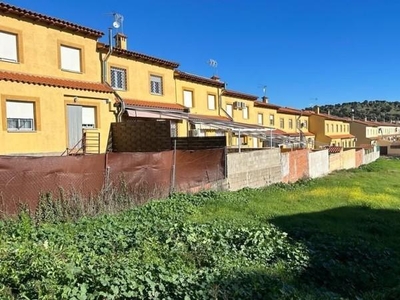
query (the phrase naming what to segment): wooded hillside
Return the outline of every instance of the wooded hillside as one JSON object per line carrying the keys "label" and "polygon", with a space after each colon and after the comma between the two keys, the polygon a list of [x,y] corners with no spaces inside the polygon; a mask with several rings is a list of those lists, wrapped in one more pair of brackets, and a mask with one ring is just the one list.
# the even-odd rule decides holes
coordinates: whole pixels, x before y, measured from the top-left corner
{"label": "wooded hillside", "polygon": [[[338,104],[328,105],[320,105],[320,113],[329,113],[336,116],[343,117],[351,117],[352,113],[352,109],[354,109],[354,115],[355,119],[363,119],[367,118],[369,120],[385,122],[396,121],[400,121],[400,101],[395,101],[391,102],[383,100],[374,100],[370,101],[366,100],[362,102],[351,102]],[[306,110],[312,110],[312,107],[307,107]]]}

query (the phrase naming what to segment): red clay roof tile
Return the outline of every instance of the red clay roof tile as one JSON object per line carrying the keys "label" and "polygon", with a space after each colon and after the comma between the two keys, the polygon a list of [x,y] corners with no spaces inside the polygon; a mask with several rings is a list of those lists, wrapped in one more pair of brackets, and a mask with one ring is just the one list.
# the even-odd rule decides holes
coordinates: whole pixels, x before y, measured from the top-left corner
{"label": "red clay roof tile", "polygon": [[254,101],[258,99],[258,96],[257,96],[246,94],[243,93],[230,90],[225,90],[223,93],[224,96],[232,97],[241,99]]}
{"label": "red clay roof tile", "polygon": [[216,87],[224,87],[224,82],[208,78],[203,77],[196,75],[176,70],[174,74],[174,77],[177,78],[184,80],[190,81],[192,82],[204,84]]}
{"label": "red clay roof tile", "polygon": [[154,108],[172,110],[178,110],[183,111],[187,109],[187,108],[182,105],[174,103],[156,102],[152,101],[148,101],[133,99],[124,99],[125,104],[128,106],[132,106],[150,108]]}
{"label": "red clay roof tile", "polygon": [[73,23],[41,14],[14,6],[1,2],[0,3],[0,14],[15,17],[19,19],[26,20],[49,27],[53,27],[59,29],[63,31],[71,32],[77,34],[83,35],[86,37],[99,38],[104,35],[104,33],[90,28],[81,26]]}
{"label": "red clay roof tile", "polygon": [[77,80],[66,79],[51,77],[12,72],[0,70],[0,81],[6,81],[17,82],[55,87],[82,90],[98,92],[109,93],[113,93],[113,89],[109,86],[105,84],[98,82],[79,81]]}
{"label": "red clay roof tile", "polygon": [[[173,69],[178,67],[179,63],[174,62],[158,58],[144,54],[123,49],[114,47],[111,54],[115,55],[144,62],[151,63],[157,65],[162,66]],[[106,45],[102,43],[98,42],[97,45],[97,50],[104,53],[109,51],[109,45]]]}

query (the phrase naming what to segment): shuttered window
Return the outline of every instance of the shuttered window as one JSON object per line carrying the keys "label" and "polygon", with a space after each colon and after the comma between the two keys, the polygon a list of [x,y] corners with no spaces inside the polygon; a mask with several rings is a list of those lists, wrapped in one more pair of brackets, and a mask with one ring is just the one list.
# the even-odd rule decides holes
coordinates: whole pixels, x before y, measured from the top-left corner
{"label": "shuttered window", "polygon": [[30,102],[8,101],[7,99],[6,103],[7,131],[31,131],[35,130],[34,121],[34,102]]}
{"label": "shuttered window", "polygon": [[184,90],[183,93],[184,100],[183,103],[184,101],[184,106],[189,108],[193,107],[193,92],[191,91]]}
{"label": "shuttered window", "polygon": [[8,61],[13,62],[18,62],[18,58],[17,35],[15,34],[0,31],[0,60]]}
{"label": "shuttered window", "polygon": [[163,93],[163,86],[162,77],[158,76],[152,75],[150,77],[150,90],[151,94],[160,95],[164,94]]}
{"label": "shuttered window", "polygon": [[208,109],[211,110],[215,110],[216,108],[216,99],[215,95],[208,95]]}
{"label": "shuttered window", "polygon": [[61,69],[64,70],[75,72],[81,72],[81,50],[77,48],[74,48],[61,45]]}

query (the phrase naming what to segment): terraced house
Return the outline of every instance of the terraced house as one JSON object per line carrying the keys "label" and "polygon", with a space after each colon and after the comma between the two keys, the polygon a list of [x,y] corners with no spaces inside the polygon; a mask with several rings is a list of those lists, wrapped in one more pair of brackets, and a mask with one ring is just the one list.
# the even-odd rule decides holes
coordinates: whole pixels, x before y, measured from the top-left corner
{"label": "terraced house", "polygon": [[356,139],[354,135],[350,133],[350,124],[351,120],[343,118],[336,117],[329,114],[324,114],[319,112],[319,107],[315,107],[315,111],[310,113],[310,131],[315,134],[315,146],[316,148],[328,146],[337,146],[345,148],[355,147]]}
{"label": "terraced house", "polygon": [[87,151],[98,152],[105,148],[110,122],[115,120],[116,111],[113,106],[114,96],[113,89],[101,82],[101,71],[97,51],[97,39],[104,34],[99,31],[6,4],[0,2],[0,115],[2,119],[0,123],[0,154],[60,155],[67,149],[71,149],[80,144],[84,134],[92,135],[94,143],[85,146]]}

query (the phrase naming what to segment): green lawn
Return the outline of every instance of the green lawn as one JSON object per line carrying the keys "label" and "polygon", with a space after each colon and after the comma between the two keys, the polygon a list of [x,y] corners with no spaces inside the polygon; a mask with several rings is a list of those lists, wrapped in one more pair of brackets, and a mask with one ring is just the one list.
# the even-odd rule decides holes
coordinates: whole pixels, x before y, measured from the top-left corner
{"label": "green lawn", "polygon": [[246,189],[236,192],[204,192],[193,195],[176,194],[169,199],[158,201],[118,214],[83,218],[74,222],[61,222],[48,203],[39,216],[51,216],[52,223],[40,221],[23,213],[17,220],[0,221],[0,299],[265,299],[400,299],[400,197],[398,191],[400,184],[400,159],[381,159],[356,170],[341,171],[319,179],[301,181],[292,185],[279,184],[261,189]]}

